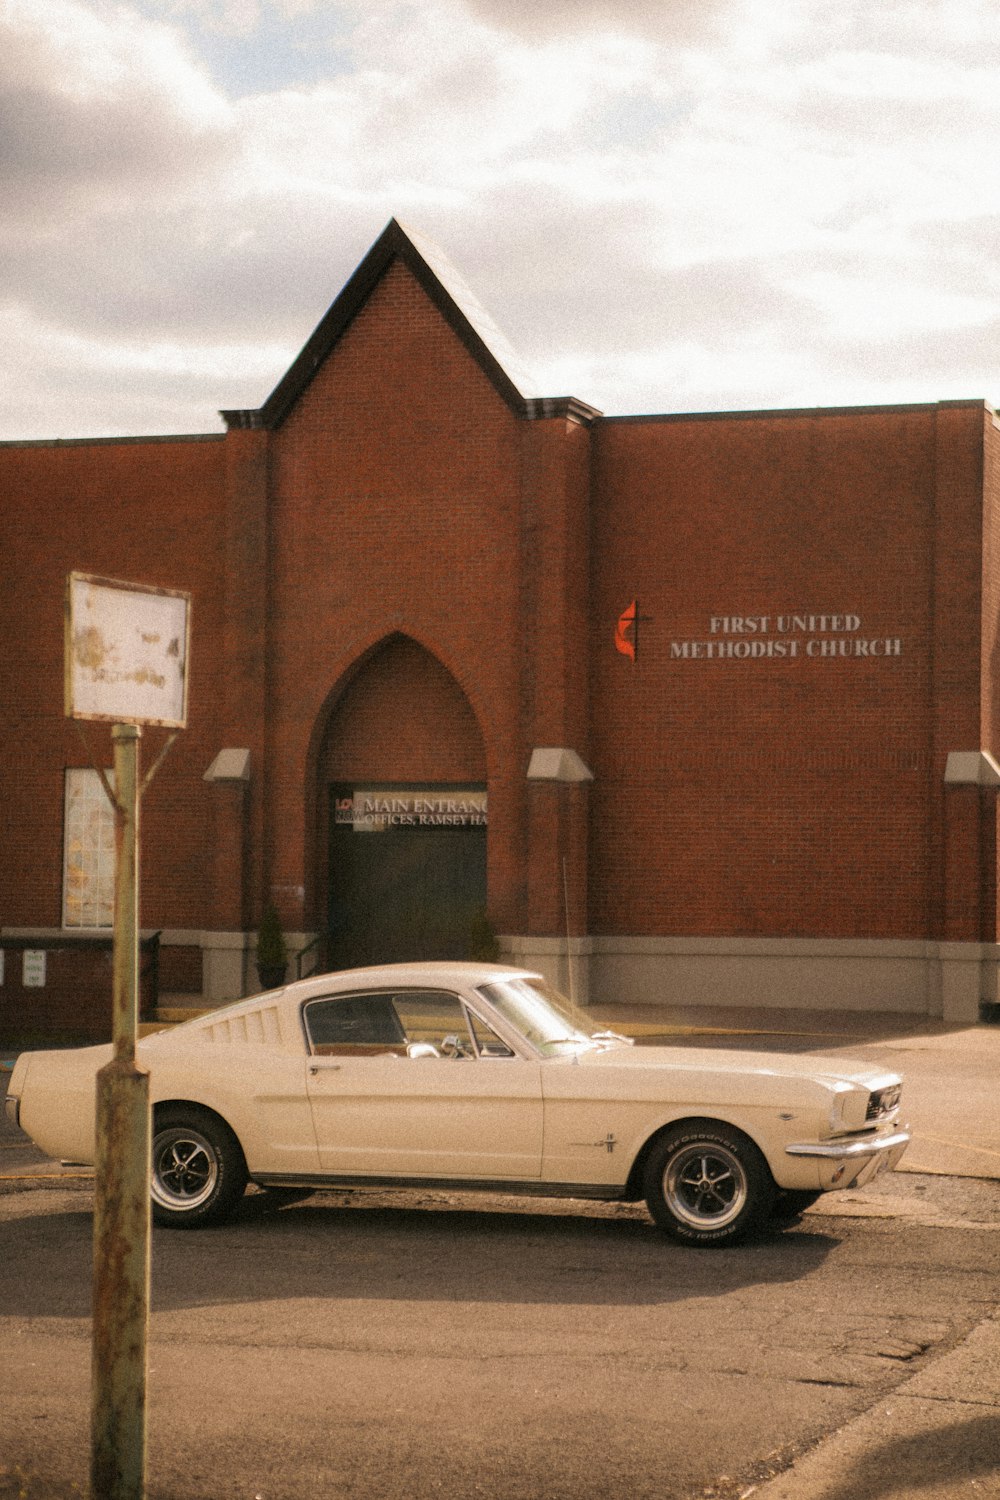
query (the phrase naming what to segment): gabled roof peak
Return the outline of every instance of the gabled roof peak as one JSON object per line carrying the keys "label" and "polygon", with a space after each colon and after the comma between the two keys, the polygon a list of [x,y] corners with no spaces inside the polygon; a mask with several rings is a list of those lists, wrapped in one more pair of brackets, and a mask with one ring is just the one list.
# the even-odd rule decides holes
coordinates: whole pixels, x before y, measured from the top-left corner
{"label": "gabled roof peak", "polygon": [[464,316],[484,347],[514,388],[522,401],[537,398],[541,393],[533,376],[505,335],[481,303],[442,249],[427,237],[393,218],[386,230],[395,229],[418,254],[457,308]]}
{"label": "gabled roof peak", "polygon": [[428,238],[392,219],[345,285],[281,381],[259,410],[221,412],[228,427],[278,428],[396,258],[403,261],[509,405],[525,417],[555,415],[558,407],[579,420],[592,420],[597,411],[571,398],[556,402],[539,398],[534,381],[514,350],[441,249]]}

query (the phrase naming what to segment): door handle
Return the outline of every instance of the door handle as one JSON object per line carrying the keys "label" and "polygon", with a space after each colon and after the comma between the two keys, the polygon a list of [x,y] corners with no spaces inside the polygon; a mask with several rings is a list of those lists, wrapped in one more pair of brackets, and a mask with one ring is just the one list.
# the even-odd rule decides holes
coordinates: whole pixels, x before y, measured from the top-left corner
{"label": "door handle", "polygon": [[309,1064],[309,1073],[314,1076],[322,1072],[331,1071],[337,1071],[341,1070],[341,1064],[337,1063],[328,1063],[324,1064],[316,1063]]}

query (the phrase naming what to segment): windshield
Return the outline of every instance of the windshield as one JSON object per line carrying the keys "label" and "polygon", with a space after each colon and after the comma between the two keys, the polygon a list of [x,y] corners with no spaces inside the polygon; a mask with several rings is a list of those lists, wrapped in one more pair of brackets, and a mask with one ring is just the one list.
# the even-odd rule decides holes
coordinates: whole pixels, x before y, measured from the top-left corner
{"label": "windshield", "polygon": [[548,1055],[579,1051],[596,1046],[587,1029],[589,1019],[575,1008],[570,1001],[541,979],[510,978],[495,983],[481,986],[480,991],[506,1020],[536,1049]]}

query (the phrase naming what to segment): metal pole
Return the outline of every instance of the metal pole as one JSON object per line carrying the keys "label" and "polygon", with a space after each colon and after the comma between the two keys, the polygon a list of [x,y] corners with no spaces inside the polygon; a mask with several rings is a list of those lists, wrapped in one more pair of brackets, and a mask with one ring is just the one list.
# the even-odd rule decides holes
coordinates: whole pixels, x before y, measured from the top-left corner
{"label": "metal pole", "polygon": [[150,1268],[150,1221],[149,1188],[150,1134],[149,1075],[137,1067],[135,1052],[138,1012],[139,864],[139,725],[116,724],[112,731],[116,780],[116,836],[117,864],[113,964],[113,1059],[97,1074],[93,1297],[91,1493],[98,1500],[143,1500],[145,1492],[147,1344]]}
{"label": "metal pole", "polygon": [[563,888],[565,927],[567,947],[566,952],[569,999],[575,1008],[576,1003],[575,982],[575,974],[572,953],[572,948],[568,875],[567,860],[564,855],[562,862]]}

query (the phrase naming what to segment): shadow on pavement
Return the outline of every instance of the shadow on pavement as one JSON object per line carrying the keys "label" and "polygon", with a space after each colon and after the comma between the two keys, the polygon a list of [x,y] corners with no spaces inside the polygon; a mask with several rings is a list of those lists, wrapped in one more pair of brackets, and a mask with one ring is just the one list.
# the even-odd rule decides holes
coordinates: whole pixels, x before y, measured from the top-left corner
{"label": "shadow on pavement", "polygon": [[[602,1218],[561,1205],[553,1211],[520,1212],[443,1207],[419,1201],[408,1206],[332,1201],[328,1193],[298,1205],[274,1209],[263,1195],[248,1195],[235,1220],[216,1229],[196,1231],[154,1230],[152,1300],[154,1312],[292,1299],[360,1299],[571,1306],[660,1305],[713,1296],[756,1285],[794,1282],[812,1275],[840,1241],[835,1231],[774,1233],[744,1246],[706,1252],[678,1246],[661,1235],[638,1208]],[[26,1214],[0,1226],[0,1305],[6,1313],[29,1317],[89,1317],[92,1219],[88,1200],[87,1209]]]}

